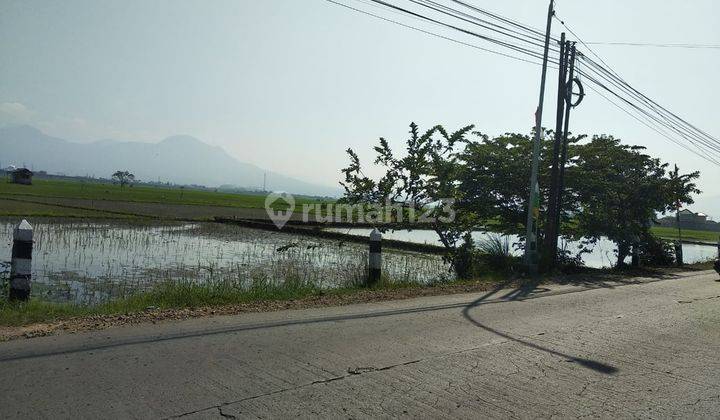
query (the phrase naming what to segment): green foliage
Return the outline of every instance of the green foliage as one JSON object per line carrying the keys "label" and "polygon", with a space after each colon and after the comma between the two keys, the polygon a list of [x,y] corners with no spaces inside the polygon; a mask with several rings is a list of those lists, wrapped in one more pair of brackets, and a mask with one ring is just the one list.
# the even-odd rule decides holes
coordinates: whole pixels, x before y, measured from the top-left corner
{"label": "green foliage", "polygon": [[[492,138],[477,132],[472,132],[476,139],[465,138],[473,126],[465,127],[450,135],[439,125],[421,135],[413,122],[404,157],[396,157],[383,137],[374,149],[377,154],[375,163],[385,168],[385,175],[376,182],[364,175],[358,158],[354,151],[348,150],[351,159],[350,166],[344,170],[345,201],[356,203],[379,203],[386,201],[421,208],[440,198],[453,198],[455,222],[435,227],[440,239],[448,250],[448,257],[461,277],[473,270],[466,265],[474,259],[466,245],[460,246],[459,239],[475,230],[490,230],[523,236],[529,190],[530,165],[532,153],[532,137],[511,133]],[[582,135],[568,138],[568,161],[566,165],[565,189],[561,209],[561,232],[568,237],[585,238],[590,246],[603,235],[615,242],[618,248],[618,264],[623,262],[635,241],[650,237],[651,221],[660,213],[671,211],[686,203],[692,203],[692,194],[700,193],[694,183],[700,173],[680,174],[678,168],[668,174],[667,164],[645,154],[643,147],[624,145],[611,136],[595,136],[587,143]],[[541,201],[547,204],[553,132],[548,131],[542,146],[540,171]],[[563,253],[561,260],[570,265],[579,265],[579,256]],[[541,217],[540,230],[545,225]],[[497,255],[494,251],[484,255]]]}
{"label": "green foliage", "polygon": [[654,266],[669,266],[674,265],[676,260],[674,246],[670,243],[660,239],[651,233],[645,235],[639,243],[639,255],[641,265]]}
{"label": "green foliage", "polygon": [[574,174],[569,180],[568,186],[577,197],[579,204],[576,214],[578,234],[586,237],[597,238],[604,236],[615,242],[618,247],[618,265],[621,265],[629,253],[632,244],[643,238],[648,238],[652,221],[658,213],[671,209],[676,202],[685,203],[693,201],[689,194],[700,192],[689,181],[698,177],[698,172],[681,176],[683,185],[667,176],[666,169],[667,165],[645,154],[643,147],[622,145],[619,140],[609,136],[594,136],[591,142],[573,147],[573,166],[567,171]]}
{"label": "green foliage", "polygon": [[495,235],[491,235],[479,242],[477,247],[479,252],[479,256],[481,263],[480,267],[486,267],[495,272],[510,272],[516,264],[518,259],[512,255],[510,242],[508,236]]}
{"label": "green foliage", "polygon": [[452,255],[451,261],[456,274],[459,279],[465,280],[470,279],[475,277],[475,270],[477,267],[476,259],[477,255],[472,238],[469,232],[466,233],[462,244],[456,248],[450,251]]}
{"label": "green foliage", "polygon": [[127,171],[117,171],[112,174],[112,179],[118,183],[122,189],[126,185],[131,185],[135,180],[135,175]]}
{"label": "green foliage", "polygon": [[[384,175],[376,182],[364,174],[357,154],[351,149],[346,150],[351,160],[349,166],[341,171],[346,178],[341,184],[345,189],[344,202],[354,204],[360,203],[399,207],[406,210],[410,210],[415,214],[426,213],[441,241],[448,250],[454,249],[463,232],[468,229],[459,228],[461,220],[448,218],[447,205],[436,205],[440,202],[448,203],[458,198],[457,181],[459,168],[456,147],[466,142],[465,136],[474,127],[468,126],[449,134],[443,127],[438,125],[420,135],[418,126],[412,122],[403,157],[396,155],[385,138],[380,138],[379,145],[374,147],[376,155],[374,163],[384,169]],[[449,253],[449,258],[455,257]]]}

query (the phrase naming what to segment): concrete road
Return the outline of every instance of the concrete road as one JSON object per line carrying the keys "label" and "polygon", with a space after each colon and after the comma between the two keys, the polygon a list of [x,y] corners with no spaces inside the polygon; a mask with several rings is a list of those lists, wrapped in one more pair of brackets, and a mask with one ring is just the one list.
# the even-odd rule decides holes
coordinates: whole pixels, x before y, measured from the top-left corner
{"label": "concrete road", "polygon": [[629,285],[609,284],[591,290],[567,286],[530,290],[501,290],[489,295],[459,295],[340,307],[210,318],[0,343],[0,418],[218,418],[293,417],[356,418],[379,417],[480,418],[580,417],[717,418],[720,414],[720,284],[716,273],[700,272],[658,281]]}

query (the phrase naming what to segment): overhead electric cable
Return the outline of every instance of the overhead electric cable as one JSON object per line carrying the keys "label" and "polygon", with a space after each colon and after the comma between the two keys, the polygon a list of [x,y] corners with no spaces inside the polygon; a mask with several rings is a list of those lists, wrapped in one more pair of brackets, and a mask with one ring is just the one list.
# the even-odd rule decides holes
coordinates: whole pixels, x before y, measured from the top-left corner
{"label": "overhead electric cable", "polygon": [[595,45],[618,46],[646,47],[669,48],[694,49],[720,49],[720,45],[708,44],[695,44],[687,43],[689,44],[675,43],[650,43],[628,42],[586,42],[587,45]]}
{"label": "overhead electric cable", "polygon": [[536,65],[541,65],[541,63],[524,58],[512,55],[499,51],[486,48],[430,31],[391,19],[360,9],[354,7],[335,0],[325,0],[328,2],[356,12],[382,20],[394,24],[429,35],[456,43],[462,45],[508,58]]}
{"label": "overhead electric cable", "polygon": [[[563,21],[557,15],[553,16],[594,56],[603,64],[598,63],[578,50],[578,59],[587,65],[585,69],[578,69],[578,73],[591,83],[620,100],[635,111],[637,115],[620,106],[591,86],[589,88],[632,117],[674,143],[711,162],[720,166],[720,141],[677,115],[648,97],[628,83],[614,70],[585,42]],[[357,0],[377,7],[434,25],[480,39],[511,50],[534,59],[541,59],[541,54],[531,48],[539,46],[537,35],[545,35],[538,30],[459,0],[452,0],[452,2],[503,23],[499,24],[450,7],[432,0],[407,0],[412,3],[462,22],[471,24],[496,34],[494,37],[467,29],[382,0]],[[332,3],[354,11],[433,36],[476,49],[524,62],[539,65],[537,61],[482,47],[475,44],[430,31],[423,28],[410,25],[350,6],[335,0],[326,0]],[[529,46],[521,46],[516,42],[521,42]],[[509,38],[499,40],[498,36]]]}
{"label": "overhead electric cable", "polygon": [[618,104],[610,99],[592,86],[588,86],[588,88],[622,111],[642,124],[653,130],[675,144],[705,160],[718,166],[720,166],[720,162],[710,157],[704,155],[690,148],[686,145],[669,136],[667,133],[640,118]]}

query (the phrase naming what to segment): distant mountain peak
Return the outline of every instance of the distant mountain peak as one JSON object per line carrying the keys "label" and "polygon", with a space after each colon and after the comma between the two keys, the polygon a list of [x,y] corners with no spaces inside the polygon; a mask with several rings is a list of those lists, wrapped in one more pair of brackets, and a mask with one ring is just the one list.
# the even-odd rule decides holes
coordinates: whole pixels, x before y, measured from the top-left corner
{"label": "distant mountain peak", "polygon": [[189,135],[173,135],[175,136],[170,136],[162,140],[159,144],[166,144],[187,145],[198,145],[209,146],[209,145],[194,137]]}
{"label": "distant mountain peak", "polygon": [[39,129],[29,125],[9,125],[0,128],[5,135],[12,135],[35,136],[45,136]]}
{"label": "distant mountain peak", "polygon": [[187,135],[177,135],[168,137],[158,143],[104,140],[91,143],[78,143],[48,136],[31,126],[13,126],[0,128],[0,146],[3,164],[28,164],[39,170],[45,170],[51,173],[63,173],[71,175],[90,175],[108,178],[115,170],[130,170],[141,180],[159,180],[180,184],[196,184],[210,186],[233,184],[244,188],[259,189],[266,185],[273,189],[296,193],[334,196],[340,193],[338,188],[310,183],[262,169],[252,164],[239,161],[227,153],[222,147],[209,145],[194,137]]}

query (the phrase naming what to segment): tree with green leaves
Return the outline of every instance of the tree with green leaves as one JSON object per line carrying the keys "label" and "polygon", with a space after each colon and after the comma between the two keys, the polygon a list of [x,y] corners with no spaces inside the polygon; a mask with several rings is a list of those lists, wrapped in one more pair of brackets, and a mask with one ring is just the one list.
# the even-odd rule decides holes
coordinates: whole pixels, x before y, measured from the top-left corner
{"label": "tree with green leaves", "polygon": [[575,215],[577,226],[576,234],[596,240],[605,235],[617,245],[617,266],[623,265],[634,244],[649,236],[651,225],[657,214],[671,210],[679,203],[693,203],[691,195],[700,192],[692,181],[700,175],[696,172],[684,175],[668,176],[666,169],[668,165],[644,153],[645,147],[623,145],[614,136],[593,136],[590,142],[573,148],[573,164],[567,171],[572,174],[567,185],[577,197],[579,208]]}
{"label": "tree with green leaves", "polygon": [[[456,269],[460,273],[459,262],[467,259],[463,252],[471,248],[469,233],[478,230],[494,231],[523,237],[529,191],[528,183],[532,150],[532,137],[525,135],[510,133],[493,138],[474,131],[471,125],[449,134],[442,126],[436,126],[422,134],[413,122],[403,156],[396,155],[383,137],[375,148],[376,156],[375,163],[385,169],[384,175],[376,181],[364,175],[357,154],[349,148],[350,165],[344,169],[345,202],[402,206],[417,212],[429,208],[439,214],[441,209],[432,205],[442,199],[452,199],[455,218],[452,223],[442,223],[436,219],[433,226]],[[682,175],[677,172],[668,174],[666,170],[668,165],[644,153],[644,147],[624,145],[611,136],[594,136],[590,142],[584,142],[585,135],[569,137],[564,191],[560,215],[563,235],[592,243],[605,236],[618,246],[618,265],[622,264],[635,243],[659,244],[651,236],[650,227],[657,214],[672,210],[685,203],[692,203],[692,194],[699,193],[693,181],[700,175],[696,172]],[[553,132],[548,131],[542,146],[540,176],[542,212],[547,206]]]}
{"label": "tree with green leaves", "polygon": [[135,180],[135,175],[127,171],[117,171],[112,175],[112,179],[119,183],[122,189],[126,185],[132,184]]}
{"label": "tree with green leaves", "polygon": [[456,217],[451,221],[447,218],[453,201],[458,199],[457,183],[458,171],[457,147],[467,142],[465,136],[472,130],[473,126],[468,126],[449,134],[440,124],[421,134],[419,128],[415,123],[411,123],[409,137],[406,142],[404,151],[401,155],[394,152],[385,138],[380,138],[379,143],[374,149],[376,156],[374,163],[383,169],[384,175],[375,181],[364,174],[357,154],[351,149],[347,150],[350,160],[350,165],[342,170],[346,180],[340,184],[345,188],[345,195],[342,201],[351,204],[371,204],[401,208],[405,212],[411,212],[416,215],[425,214],[441,243],[450,251],[454,250],[465,229],[459,227],[463,222]]}

